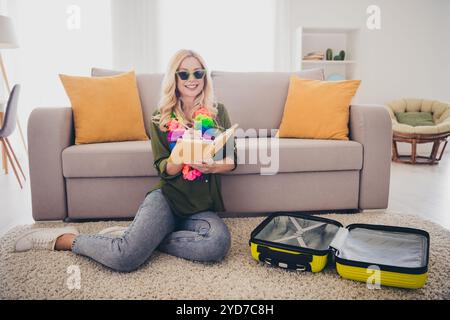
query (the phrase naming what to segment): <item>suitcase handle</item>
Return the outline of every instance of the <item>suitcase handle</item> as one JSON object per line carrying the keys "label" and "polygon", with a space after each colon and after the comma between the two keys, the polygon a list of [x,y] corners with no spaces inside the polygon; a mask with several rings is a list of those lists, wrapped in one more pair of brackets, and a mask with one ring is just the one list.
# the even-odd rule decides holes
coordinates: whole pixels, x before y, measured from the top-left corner
{"label": "suitcase handle", "polygon": [[311,263],[313,259],[312,255],[300,254],[290,254],[270,249],[270,248],[262,246],[258,246],[259,257],[260,261],[262,261],[268,264],[288,269],[293,269],[299,271],[311,271],[310,261]]}

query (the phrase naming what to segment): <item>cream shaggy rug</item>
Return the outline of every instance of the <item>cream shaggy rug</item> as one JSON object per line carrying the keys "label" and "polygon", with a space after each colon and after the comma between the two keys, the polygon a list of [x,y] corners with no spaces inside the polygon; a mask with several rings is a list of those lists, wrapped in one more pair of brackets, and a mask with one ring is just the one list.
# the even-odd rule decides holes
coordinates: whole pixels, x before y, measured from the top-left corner
{"label": "cream shaggy rug", "polygon": [[[157,252],[138,271],[126,274],[114,272],[85,257],[77,256],[69,252],[38,251],[21,253],[12,253],[14,241],[21,231],[31,226],[17,227],[0,239],[0,299],[7,299],[450,299],[450,231],[439,226],[416,217],[391,213],[367,212],[353,215],[342,215],[332,214],[325,217],[337,220],[346,225],[353,223],[368,223],[415,227],[427,230],[431,237],[431,246],[428,283],[420,290],[411,290],[383,287],[378,290],[370,290],[362,283],[341,279],[332,267],[328,267],[323,272],[315,274],[294,272],[267,266],[252,259],[249,251],[248,240],[251,232],[264,218],[244,218],[224,219],[231,230],[233,240],[232,247],[226,259],[221,263],[208,264],[188,261]],[[82,233],[95,233],[103,228],[115,225],[127,225],[129,222],[97,222],[72,224],[77,226]],[[61,227],[64,223],[38,223],[30,227]],[[73,281],[79,272],[80,282]]]}

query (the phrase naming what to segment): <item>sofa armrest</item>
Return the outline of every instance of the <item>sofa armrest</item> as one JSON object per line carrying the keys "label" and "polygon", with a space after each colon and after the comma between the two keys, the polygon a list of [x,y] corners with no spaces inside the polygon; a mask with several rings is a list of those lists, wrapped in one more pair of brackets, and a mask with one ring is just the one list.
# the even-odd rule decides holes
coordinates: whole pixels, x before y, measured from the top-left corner
{"label": "sofa armrest", "polygon": [[28,125],[29,166],[33,217],[36,221],[43,220],[64,220],[67,216],[67,206],[65,182],[62,169],[62,150],[74,143],[74,131],[71,108],[37,108],[32,111],[29,118]]}
{"label": "sofa armrest", "polygon": [[392,144],[392,123],[389,113],[385,107],[381,105],[352,105],[350,108],[350,139],[363,144],[363,167],[361,171],[360,180],[359,209],[384,209],[388,207],[389,193]]}

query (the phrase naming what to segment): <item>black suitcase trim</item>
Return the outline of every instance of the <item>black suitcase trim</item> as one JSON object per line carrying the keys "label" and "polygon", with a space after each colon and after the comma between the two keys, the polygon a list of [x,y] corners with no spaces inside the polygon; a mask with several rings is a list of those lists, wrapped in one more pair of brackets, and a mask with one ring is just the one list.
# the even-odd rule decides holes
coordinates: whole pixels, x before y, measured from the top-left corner
{"label": "black suitcase trim", "polygon": [[313,255],[297,254],[299,255],[288,254],[283,252],[272,250],[270,248],[260,245],[256,250],[260,253],[259,257],[261,261],[271,265],[273,265],[285,268],[306,271],[311,271],[311,267],[309,263],[313,261]]}
{"label": "black suitcase trim", "polygon": [[300,252],[299,249],[300,249],[302,253],[306,253],[308,254],[322,256],[326,255],[330,253],[330,249],[320,250],[313,249],[302,247],[287,245],[264,240],[255,239],[255,236],[274,218],[278,216],[289,216],[301,218],[335,225],[339,227],[343,227],[343,225],[337,221],[320,217],[314,216],[310,214],[306,214],[298,211],[290,212],[280,212],[271,213],[257,228],[252,231],[250,239],[248,244],[254,243],[259,245],[276,247],[281,249],[288,250],[296,252]]}

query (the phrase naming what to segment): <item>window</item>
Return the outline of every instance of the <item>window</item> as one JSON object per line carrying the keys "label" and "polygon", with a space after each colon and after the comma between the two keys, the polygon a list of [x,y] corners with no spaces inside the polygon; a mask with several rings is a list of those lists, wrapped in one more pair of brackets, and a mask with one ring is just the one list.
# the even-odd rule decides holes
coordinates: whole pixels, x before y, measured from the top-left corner
{"label": "window", "polygon": [[111,29],[111,15],[110,0],[42,0],[36,1],[20,0],[3,1],[1,8],[4,14],[10,16],[13,20],[20,48],[11,50],[4,50],[5,62],[11,84],[18,83],[22,84],[19,111],[21,119],[26,119],[27,115],[36,107],[57,106],[70,106],[69,100],[58,77],[59,73],[88,76],[92,67],[112,68]]}
{"label": "window", "polygon": [[193,49],[203,56],[210,70],[233,71],[274,71],[275,0],[229,0],[225,1],[207,0],[159,0],[158,15],[159,23],[158,44],[159,72],[165,72],[170,59],[174,53],[180,49]]}

